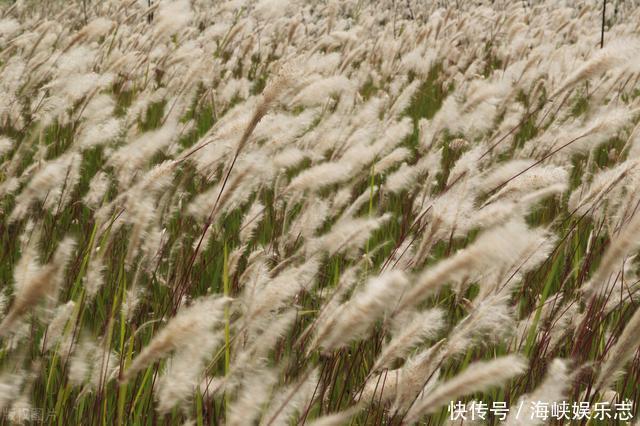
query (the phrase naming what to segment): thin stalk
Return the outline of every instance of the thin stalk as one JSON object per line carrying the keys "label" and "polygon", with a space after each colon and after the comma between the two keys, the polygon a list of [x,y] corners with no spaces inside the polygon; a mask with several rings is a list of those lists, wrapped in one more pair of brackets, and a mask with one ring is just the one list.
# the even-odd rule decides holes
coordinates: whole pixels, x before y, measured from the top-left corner
{"label": "thin stalk", "polygon": [[604,46],[604,37],[605,25],[606,5],[607,1],[605,0],[603,0],[602,17],[601,34],[601,38],[600,47],[603,48]]}
{"label": "thin stalk", "polygon": [[[230,367],[230,314],[229,307],[227,304],[224,309],[225,333],[225,361],[224,368],[225,376],[229,375]],[[225,240],[223,252],[223,291],[225,297],[229,297],[230,291],[229,284],[228,251],[228,246]],[[229,400],[229,394],[225,392],[225,397],[224,401],[225,407],[225,418],[227,418],[227,411],[230,403]]]}

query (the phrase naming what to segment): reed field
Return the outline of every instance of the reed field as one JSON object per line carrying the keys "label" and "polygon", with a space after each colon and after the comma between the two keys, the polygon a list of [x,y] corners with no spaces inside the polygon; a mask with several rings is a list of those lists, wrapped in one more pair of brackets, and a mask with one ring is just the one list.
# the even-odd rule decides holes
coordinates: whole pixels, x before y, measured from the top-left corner
{"label": "reed field", "polygon": [[428,1],[424,0],[22,0],[0,3],[0,425],[314,425],[640,425],[640,210],[640,2],[633,0]]}

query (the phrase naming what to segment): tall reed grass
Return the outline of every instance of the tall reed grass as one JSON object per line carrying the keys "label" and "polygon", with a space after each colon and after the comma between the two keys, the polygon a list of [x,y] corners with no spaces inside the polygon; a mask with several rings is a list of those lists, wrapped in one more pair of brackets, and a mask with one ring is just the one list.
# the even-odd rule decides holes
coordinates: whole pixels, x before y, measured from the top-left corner
{"label": "tall reed grass", "polygon": [[[67,2],[21,0],[0,6],[0,409],[3,424],[366,425],[443,424],[451,421],[447,407],[454,402],[504,402],[525,411],[511,411],[502,424],[540,424],[528,403],[640,402],[640,281],[636,259],[640,230],[640,9],[635,1],[620,1],[603,11],[601,1],[445,2],[402,1],[194,0]],[[502,423],[491,414],[486,423]]]}

